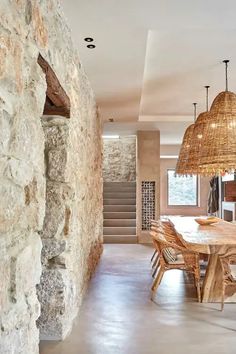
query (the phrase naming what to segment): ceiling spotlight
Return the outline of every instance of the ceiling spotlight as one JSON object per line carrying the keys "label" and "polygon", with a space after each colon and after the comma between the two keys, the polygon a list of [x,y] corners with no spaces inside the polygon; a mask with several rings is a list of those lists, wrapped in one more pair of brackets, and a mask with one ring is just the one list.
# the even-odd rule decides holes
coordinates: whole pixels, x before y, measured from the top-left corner
{"label": "ceiling spotlight", "polygon": [[87,48],[92,49],[94,49],[96,46],[92,44],[88,45],[87,44]]}
{"label": "ceiling spotlight", "polygon": [[94,40],[94,39],[90,37],[87,37],[83,39],[87,42],[93,42]]}

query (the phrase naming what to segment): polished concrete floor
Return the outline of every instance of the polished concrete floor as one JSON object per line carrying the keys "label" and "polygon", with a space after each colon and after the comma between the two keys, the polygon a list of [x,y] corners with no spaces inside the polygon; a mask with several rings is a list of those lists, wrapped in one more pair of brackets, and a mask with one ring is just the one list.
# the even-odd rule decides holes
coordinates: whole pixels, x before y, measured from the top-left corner
{"label": "polished concrete floor", "polygon": [[92,280],[78,317],[71,334],[64,342],[45,342],[40,345],[40,354],[188,354],[236,354],[236,304],[226,304],[224,312],[219,311],[220,304],[200,304],[196,302],[196,295],[192,279],[181,272],[176,270],[167,272],[159,289],[154,302],[150,301],[150,290],[151,281],[149,260],[152,250],[149,246],[137,245],[125,245],[111,244],[105,246],[103,257],[95,275]]}

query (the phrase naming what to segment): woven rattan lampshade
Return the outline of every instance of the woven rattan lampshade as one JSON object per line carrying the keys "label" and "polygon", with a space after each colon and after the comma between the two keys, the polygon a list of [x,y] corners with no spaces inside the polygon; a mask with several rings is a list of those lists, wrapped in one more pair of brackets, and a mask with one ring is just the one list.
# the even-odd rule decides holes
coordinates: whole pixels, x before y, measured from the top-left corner
{"label": "woven rattan lampshade", "polygon": [[194,126],[191,139],[191,144],[189,150],[187,162],[185,166],[185,172],[188,174],[199,174],[204,172],[205,168],[199,166],[200,162],[201,150],[203,138],[204,137],[206,133],[207,125],[209,118],[209,112],[204,112],[199,115]]}
{"label": "woven rattan lampshade", "polygon": [[186,130],[184,135],[180,150],[179,155],[176,166],[175,172],[179,175],[187,175],[188,173],[188,169],[187,171],[188,165],[189,151],[190,149],[193,132],[194,128],[194,124],[191,124]]}
{"label": "woven rattan lampshade", "polygon": [[222,174],[226,171],[231,171],[236,169],[236,93],[225,91],[219,94],[214,100],[211,107],[210,113],[207,118],[207,122],[205,126],[205,132],[202,138],[201,149],[199,161],[199,174],[210,175]]}
{"label": "woven rattan lampshade", "polygon": [[204,168],[201,169],[199,165],[200,158],[201,154],[201,148],[204,135],[205,137],[207,125],[209,119],[208,104],[208,97],[209,87],[211,86],[205,86],[206,92],[206,112],[200,113],[195,123],[191,141],[191,145],[189,151],[188,160],[187,164],[185,168],[187,173],[190,174],[198,174],[202,172],[203,173],[204,172]]}
{"label": "woven rattan lampshade", "polygon": [[[189,166],[188,162],[189,156],[189,150],[190,150],[193,133],[194,127],[194,123],[193,123],[186,129],[182,142],[175,170],[176,175],[185,175],[189,174]],[[194,121],[196,118],[196,103],[193,103],[194,107]]]}

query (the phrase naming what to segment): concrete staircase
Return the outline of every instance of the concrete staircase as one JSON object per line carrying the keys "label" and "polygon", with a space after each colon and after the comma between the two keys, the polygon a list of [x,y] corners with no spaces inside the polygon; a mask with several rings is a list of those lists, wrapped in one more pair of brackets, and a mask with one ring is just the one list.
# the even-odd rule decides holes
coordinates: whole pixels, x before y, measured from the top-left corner
{"label": "concrete staircase", "polygon": [[104,222],[103,232],[104,238],[104,243],[137,243],[136,228],[136,182],[104,182],[103,199],[104,210],[103,208]]}

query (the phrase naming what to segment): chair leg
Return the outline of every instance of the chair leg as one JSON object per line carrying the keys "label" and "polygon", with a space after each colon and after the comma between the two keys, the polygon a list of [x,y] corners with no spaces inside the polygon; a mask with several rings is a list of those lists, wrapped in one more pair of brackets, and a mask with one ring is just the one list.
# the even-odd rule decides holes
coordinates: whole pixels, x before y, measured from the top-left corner
{"label": "chair leg", "polygon": [[162,267],[159,270],[158,274],[156,278],[153,283],[151,290],[152,290],[152,298],[153,296],[161,282],[163,275],[165,271]]}
{"label": "chair leg", "polygon": [[157,271],[160,265],[160,261],[158,258],[158,261],[154,270],[152,274],[152,277],[155,278]]}
{"label": "chair leg", "polygon": [[152,262],[157,252],[157,250],[155,250],[151,258],[151,261],[149,262]]}
{"label": "chair leg", "polygon": [[225,285],[223,281],[222,289],[222,293],[221,306],[221,310],[222,312],[224,308],[224,304],[225,292]]}
{"label": "chair leg", "polygon": [[200,278],[200,270],[199,265],[197,260],[197,265],[195,269],[194,270],[194,279],[197,292],[198,303],[202,301],[201,296]]}
{"label": "chair leg", "polygon": [[196,279],[196,286],[197,290],[198,302],[201,302],[201,292],[200,283],[199,279]]}

